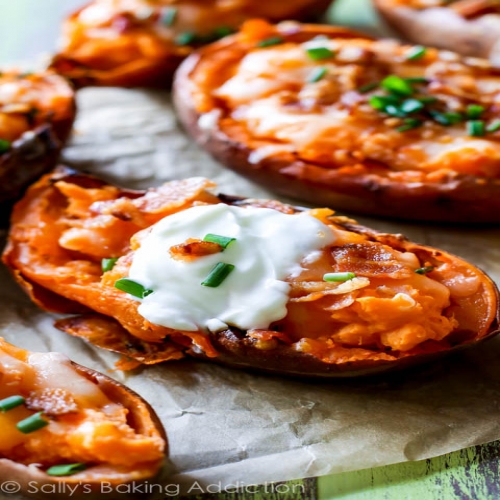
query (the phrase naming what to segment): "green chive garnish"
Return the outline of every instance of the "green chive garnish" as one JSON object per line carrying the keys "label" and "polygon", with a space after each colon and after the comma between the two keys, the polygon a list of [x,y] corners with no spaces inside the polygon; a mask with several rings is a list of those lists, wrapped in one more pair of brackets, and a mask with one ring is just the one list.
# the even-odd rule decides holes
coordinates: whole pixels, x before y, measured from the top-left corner
{"label": "green chive garnish", "polygon": [[8,141],[3,139],[0,139],[0,154],[2,154],[6,152],[10,149],[11,145],[12,144]]}
{"label": "green chive garnish", "polygon": [[427,78],[423,77],[407,77],[409,78],[404,78],[404,81],[410,84],[424,84],[429,83],[429,80]]}
{"label": "green chive garnish", "polygon": [[479,119],[485,110],[484,106],[479,105],[475,104],[472,104],[467,107],[466,113],[466,117],[469,119]]}
{"label": "green chive garnish", "polygon": [[423,46],[418,45],[411,48],[406,54],[406,59],[409,60],[416,60],[422,58],[426,53],[427,49]]}
{"label": "green chive garnish", "polygon": [[51,467],[47,469],[46,474],[53,476],[69,476],[82,471],[86,470],[87,467],[86,464],[80,463],[71,464],[57,465]]}
{"label": "green chive garnish", "polygon": [[384,112],[391,116],[402,118],[406,117],[408,113],[403,112],[399,107],[392,105],[387,105],[384,110]]}
{"label": "green chive garnish", "polygon": [[482,137],[485,135],[486,131],[485,125],[484,121],[480,120],[472,120],[467,122],[466,127],[467,125],[467,131],[470,136],[477,137]]}
{"label": "green chive garnish", "polygon": [[43,412],[38,412],[23,420],[22,420],[16,424],[17,429],[24,434],[28,434],[36,431],[50,424],[48,421],[43,419],[42,416]]}
{"label": "green chive garnish", "polygon": [[114,286],[118,289],[136,297],[140,298],[144,298],[153,293],[153,290],[147,289],[142,285],[134,281],[127,278],[121,278],[115,282]]}
{"label": "green chive garnish", "polygon": [[423,109],[424,108],[424,104],[419,100],[415,99],[407,99],[401,104],[400,108],[403,112],[407,113],[411,113],[419,111]]}
{"label": "green chive garnish", "polygon": [[351,280],[356,277],[356,274],[351,272],[338,272],[336,273],[328,273],[324,274],[323,279],[324,281],[331,282],[343,282]]}
{"label": "green chive garnish", "polygon": [[315,61],[327,59],[332,57],[335,55],[333,51],[326,47],[312,47],[314,48],[310,48],[306,49],[306,52],[309,57]]}
{"label": "green chive garnish", "polygon": [[313,70],[308,79],[308,83],[314,83],[319,81],[323,79],[327,73],[328,72],[327,68],[323,67],[318,67]]}
{"label": "green chive garnish", "polygon": [[386,107],[390,105],[397,106],[399,103],[399,99],[394,96],[385,96],[375,95],[370,97],[369,103],[374,109],[381,110],[385,110]]}
{"label": "green chive garnish", "polygon": [[192,44],[197,40],[197,37],[195,33],[191,32],[183,32],[178,35],[175,39],[175,44],[179,46],[184,46]]}
{"label": "green chive garnish", "polygon": [[234,29],[231,28],[227,26],[221,26],[217,28],[213,31],[215,38],[219,39],[232,34],[234,33]]}
{"label": "green chive garnish", "polygon": [[409,82],[402,78],[396,75],[390,75],[382,80],[381,87],[390,92],[398,95],[405,96],[411,96],[414,92],[414,90]]}
{"label": "green chive garnish", "polygon": [[500,119],[494,121],[486,127],[486,131],[489,133],[492,133],[497,131],[500,130]]}
{"label": "green chive garnish", "polygon": [[203,241],[215,243],[219,245],[224,249],[225,249],[234,241],[236,241],[236,238],[222,236],[209,233],[203,239]]}
{"label": "green chive garnish", "polygon": [[411,118],[408,118],[404,120],[404,124],[395,129],[399,132],[405,132],[419,127],[424,123],[420,120]]}
{"label": "green chive garnish", "polygon": [[201,284],[201,285],[215,288],[222,284],[222,283],[234,269],[235,265],[219,262],[211,271],[205,280]]}
{"label": "green chive garnish", "polygon": [[434,120],[439,124],[447,126],[458,123],[463,120],[463,116],[459,113],[453,112],[448,112],[442,113],[437,111],[431,110],[430,113]]}
{"label": "green chive garnish", "polygon": [[0,411],[5,412],[17,407],[25,403],[25,398],[21,396],[17,395],[14,395],[1,400],[0,401]]}
{"label": "green chive garnish", "polygon": [[166,26],[172,26],[175,22],[177,15],[178,11],[177,8],[173,7],[172,8],[168,8],[164,10],[161,18],[162,25],[163,24]]}
{"label": "green chive garnish", "polygon": [[434,270],[434,266],[426,266],[415,270],[415,273],[422,275],[426,274]]}
{"label": "green chive garnish", "polygon": [[425,97],[420,97],[416,98],[416,99],[424,104],[432,104],[438,101],[439,100],[435,97],[431,96],[423,96]]}
{"label": "green chive garnish", "polygon": [[360,87],[358,90],[359,93],[366,93],[377,88],[379,85],[379,83],[377,82],[372,82],[374,83],[369,83]]}
{"label": "green chive garnish", "polygon": [[283,38],[279,36],[274,36],[276,37],[271,37],[260,41],[257,43],[257,47],[263,48],[283,43]]}
{"label": "green chive garnish", "polygon": [[118,259],[119,258],[103,258],[101,262],[101,267],[103,272],[107,272],[112,270],[114,266]]}

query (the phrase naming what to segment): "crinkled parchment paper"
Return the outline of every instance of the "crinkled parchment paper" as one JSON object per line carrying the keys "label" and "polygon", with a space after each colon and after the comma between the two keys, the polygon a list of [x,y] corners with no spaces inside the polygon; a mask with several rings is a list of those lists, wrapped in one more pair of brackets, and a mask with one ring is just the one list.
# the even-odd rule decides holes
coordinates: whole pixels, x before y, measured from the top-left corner
{"label": "crinkled parchment paper", "polygon": [[[245,485],[313,476],[426,458],[500,438],[500,338],[433,365],[383,378],[352,381],[301,381],[228,369],[204,362],[182,361],[125,373],[115,371],[110,374],[124,382],[151,402],[164,423],[169,437],[173,472],[168,482],[181,485],[184,492],[200,493],[199,487]],[[80,112],[72,142],[64,153],[64,161],[72,166],[85,169],[130,187],[148,187],[170,179],[202,175],[216,180],[222,192],[247,196],[266,196],[270,194],[217,165],[177,128],[168,94],[118,89],[87,89],[79,93]],[[117,356],[95,348],[52,328],[52,317],[32,306],[3,269],[1,276],[0,334],[9,341],[32,350],[52,350],[64,352],[78,362],[102,371],[112,369]],[[456,229],[362,219],[364,223],[382,230],[405,233],[414,240],[453,252],[480,266],[495,278],[500,279],[500,232],[493,229]]]}

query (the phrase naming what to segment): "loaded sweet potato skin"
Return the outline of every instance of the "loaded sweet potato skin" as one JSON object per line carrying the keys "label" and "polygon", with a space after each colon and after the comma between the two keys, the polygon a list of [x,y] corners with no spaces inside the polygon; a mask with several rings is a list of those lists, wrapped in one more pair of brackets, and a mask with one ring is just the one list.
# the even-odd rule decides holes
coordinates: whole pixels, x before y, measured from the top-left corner
{"label": "loaded sweet potato skin", "polygon": [[163,0],[159,1],[145,0],[95,0],[72,14],[63,24],[63,40],[60,53],[53,59],[52,66],[56,71],[72,80],[79,87],[91,85],[135,87],[139,86],[164,88],[170,85],[174,72],[183,59],[197,47],[215,40],[235,30],[247,19],[254,17],[263,17],[275,22],[287,19],[314,20],[324,13],[332,0],[303,0],[255,2],[248,0],[229,2],[218,0]]}
{"label": "loaded sweet potato skin", "polygon": [[[107,496],[111,498],[136,498],[142,496],[139,489],[132,495],[126,495],[127,484],[139,486],[146,480],[157,476],[163,467],[164,457],[168,453],[165,432],[161,423],[151,406],[138,395],[118,382],[100,373],[67,360],[54,353],[41,355],[29,352],[11,345],[0,339],[0,352],[6,363],[1,369],[2,380],[15,386],[14,390],[25,397],[24,404],[1,414],[3,433],[9,433],[8,427],[11,423],[10,412],[14,421],[42,408],[42,418],[58,426],[50,442],[43,442],[50,434],[50,426],[27,434],[20,440],[21,433],[10,439],[20,442],[10,451],[0,453],[0,481],[14,481],[18,483],[22,494],[36,498],[67,498],[70,491],[72,498],[84,499],[102,492],[102,483],[107,485]],[[87,397],[90,411],[99,411],[98,404],[108,405],[104,411],[110,419],[117,408],[123,408],[126,413],[126,424],[136,433],[137,437],[149,442],[150,450],[144,449],[142,463],[136,457],[129,460],[134,464],[132,468],[126,466],[123,456],[121,465],[93,462],[86,464],[81,470],[69,475],[47,474],[49,467],[54,465],[54,456],[61,452],[60,464],[68,463],[68,456],[62,452],[66,442],[58,435],[66,424],[71,430],[74,447],[78,448],[79,419],[89,418],[79,414],[86,410],[81,406]],[[55,389],[49,385],[44,389],[38,385],[42,381],[51,379],[46,363],[50,363],[51,369],[57,371],[57,363],[62,363],[67,387],[73,377],[74,397],[63,388]],[[112,435],[118,431],[108,427],[108,441],[101,439],[103,450],[98,452],[104,457],[110,445],[117,450],[121,446],[124,453],[124,443],[112,442]],[[89,442],[99,441],[99,430],[89,436]],[[37,453],[37,449],[46,456],[34,456],[30,458],[29,453]],[[38,366],[46,372],[36,376]],[[10,368],[18,373],[13,375],[3,368]],[[133,445],[128,444],[128,452],[134,452]],[[21,363],[17,366],[11,362],[12,358]],[[2,448],[10,447],[3,439]],[[36,381],[35,388],[31,387],[34,376]],[[8,393],[13,390],[4,388],[3,393]],[[46,362],[40,356],[50,357]],[[40,357],[33,361],[33,354]],[[73,451],[76,457],[79,452]]]}
{"label": "loaded sweet potato skin", "polygon": [[374,4],[384,19],[406,39],[412,42],[452,50],[466,56],[489,58],[495,66],[500,66],[500,5],[494,0],[465,0],[424,2],[420,0],[374,0]]}
{"label": "loaded sweet potato skin", "polygon": [[2,214],[2,223],[5,223],[11,204],[20,197],[27,186],[55,166],[61,149],[70,134],[76,111],[74,93],[70,85],[61,76],[51,73],[24,74],[12,71],[0,75],[0,193],[0,207]]}
{"label": "loaded sweet potato skin", "polygon": [[[224,165],[280,194],[347,211],[394,218],[462,223],[496,223],[500,221],[500,181],[497,169],[500,164],[500,145],[497,132],[485,133],[476,138],[468,136],[466,111],[472,103],[485,110],[484,118],[494,121],[496,116],[495,96],[500,91],[500,73],[481,60],[466,62],[454,55],[451,62],[434,49],[427,49],[420,58],[406,59],[414,47],[400,46],[390,41],[373,41],[355,32],[337,27],[290,24],[272,26],[256,21],[247,23],[240,33],[202,49],[188,58],[178,70],[174,84],[174,100],[181,123],[200,145]],[[387,76],[412,81],[406,98],[432,102],[419,111],[402,112],[397,106],[388,111],[377,109],[375,99],[390,99],[394,96],[380,86]],[[459,117],[459,123],[443,123],[442,112]],[[313,52],[322,45],[332,48],[321,58],[321,52]],[[272,46],[261,45],[273,37],[282,40]],[[327,37],[331,42],[314,39],[320,36]],[[490,88],[482,87],[482,80],[487,81]]]}
{"label": "loaded sweet potato skin", "polygon": [[[410,242],[400,235],[381,234],[358,225],[353,220],[334,216],[326,209],[311,211],[312,215],[327,224],[336,235],[337,243],[323,251],[321,258],[305,268],[303,277],[290,279],[290,295],[286,316],[266,329],[242,330],[233,326],[212,332],[175,330],[151,323],[138,313],[139,302],[113,286],[116,281],[128,275],[136,250],[155,223],[194,206],[209,206],[222,203],[232,206],[271,208],[285,214],[293,214],[297,209],[274,201],[248,200],[210,194],[210,182],[198,179],[176,181],[146,193],[118,189],[94,178],[61,170],[37,182],[17,205],[12,218],[12,227],[3,259],[21,285],[38,305],[46,310],[79,315],[59,320],[56,326],[97,346],[124,354],[134,361],[121,363],[122,368],[179,359],[187,355],[204,358],[230,365],[286,374],[325,377],[347,377],[382,372],[420,363],[476,343],[497,334],[499,305],[496,287],[486,275],[471,265],[447,253]],[[325,272],[355,272],[357,278],[341,285],[325,283],[321,278]],[[112,269],[102,272],[100,261],[103,257],[117,259]]]}

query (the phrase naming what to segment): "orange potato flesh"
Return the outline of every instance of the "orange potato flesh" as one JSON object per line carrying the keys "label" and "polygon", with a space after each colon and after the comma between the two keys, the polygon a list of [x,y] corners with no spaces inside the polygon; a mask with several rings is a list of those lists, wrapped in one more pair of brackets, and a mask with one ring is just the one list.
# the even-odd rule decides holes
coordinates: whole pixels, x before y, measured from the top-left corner
{"label": "orange potato flesh", "polygon": [[[466,344],[486,337],[494,332],[498,307],[496,287],[481,271],[449,254],[410,243],[390,235],[380,235],[333,215],[330,210],[311,210],[312,215],[327,223],[337,236],[334,245],[323,249],[321,258],[310,264],[303,264],[303,273],[290,281],[291,288],[286,317],[272,324],[268,330],[249,330],[247,336],[262,351],[284,346],[297,353],[311,356],[325,364],[341,364],[367,360],[389,362],[424,353],[444,351],[458,344]],[[114,287],[116,280],[127,276],[134,254],[151,225],[162,218],[195,205],[221,202],[206,190],[213,184],[196,179],[172,182],[146,193],[120,191],[92,178],[59,172],[41,180],[16,207],[8,243],[3,259],[34,300],[43,307],[61,312],[78,313],[83,305],[95,313],[58,322],[61,328],[105,348],[121,352],[141,363],[151,364],[164,360],[178,359],[195,348],[205,356],[216,360],[220,353],[214,344],[215,338],[203,331],[191,332],[178,331],[149,323],[136,311],[140,303]],[[343,283],[326,283],[322,276],[329,272],[354,272],[357,278]],[[102,273],[99,263],[103,257],[119,258],[112,270]],[[273,208],[290,214],[290,207],[273,201]],[[414,271],[422,266],[432,266],[433,270],[424,276]]]}
{"label": "orange potato flesh", "polygon": [[[109,380],[106,386],[92,377],[91,371],[73,364],[55,354],[34,354],[11,345],[0,338],[0,400],[13,396],[25,397],[25,404],[4,412],[0,412],[0,456],[19,464],[38,464],[44,470],[53,465],[68,463],[84,463],[89,467],[106,466],[122,474],[137,474],[137,477],[152,476],[157,472],[163,460],[166,445],[161,433],[147,414],[143,401],[133,393],[129,394],[130,401],[124,405],[123,397],[117,390],[118,383]],[[43,419],[50,423],[46,427],[27,434],[21,432],[15,427],[18,422],[40,411]],[[139,425],[130,423],[142,413],[142,420]],[[137,409],[131,414],[130,406],[135,398]]]}

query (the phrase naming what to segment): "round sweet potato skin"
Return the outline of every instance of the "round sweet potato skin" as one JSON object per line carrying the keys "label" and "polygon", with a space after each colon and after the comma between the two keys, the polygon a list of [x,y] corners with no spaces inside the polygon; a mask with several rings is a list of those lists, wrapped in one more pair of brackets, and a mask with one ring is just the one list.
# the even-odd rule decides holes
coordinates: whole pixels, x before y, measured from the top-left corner
{"label": "round sweet potato skin", "polygon": [[[163,40],[157,35],[152,38],[163,47],[161,52],[154,56],[143,54],[138,57],[132,57],[118,64],[109,64],[104,68],[90,61],[83,60],[73,52],[75,44],[70,40],[52,60],[50,68],[71,80],[77,88],[88,86],[106,86],[167,88],[171,85],[175,71],[187,55],[206,42],[201,39],[186,45],[177,46],[169,40]],[[305,21],[314,21],[324,14],[333,0],[306,0],[290,2],[286,7],[280,5],[280,0],[270,0],[277,5],[276,10],[277,14],[268,19],[274,22],[290,19]],[[243,12],[233,12],[230,23],[222,23],[223,28],[236,29],[241,21],[254,17],[263,17],[270,8],[266,5],[261,5],[257,2],[242,7]],[[116,35],[118,41],[123,34],[133,34],[134,26],[126,27],[130,21],[129,12],[125,16],[117,10],[117,16],[121,16],[122,22],[117,24]],[[78,17],[82,11],[98,2],[91,2],[71,14],[65,21],[65,28],[70,32],[73,26],[78,26]],[[227,13],[224,9],[219,13],[215,4],[211,9],[214,13],[214,19],[205,19],[201,28],[205,30],[215,22],[214,27],[220,26],[222,22],[216,23],[218,17],[224,19]],[[182,1],[173,3],[172,8],[182,7],[182,3],[191,4],[192,12],[196,12],[196,0]],[[101,61],[106,59],[106,47],[102,49],[94,58]],[[148,30],[146,21],[137,31],[137,37],[144,29]],[[164,6],[169,9],[170,2],[165,1]],[[152,6],[145,3],[141,8],[149,8]],[[154,15],[151,22],[159,22]],[[76,30],[79,37],[83,28]],[[201,1],[201,9],[206,8]]]}
{"label": "round sweet potato skin", "polygon": [[399,0],[374,0],[374,5],[385,20],[404,38],[415,43],[447,49],[464,55],[485,58],[489,58],[495,66],[500,66],[500,9],[498,4],[490,0],[463,0],[456,2],[456,10],[453,5],[423,8],[417,8],[410,3]]}
{"label": "round sweet potato skin", "polygon": [[[280,341],[275,342],[272,348],[262,348],[257,340],[234,328],[209,335],[209,340],[215,351],[215,355],[189,344],[178,344],[176,338],[159,342],[148,342],[133,335],[113,317],[113,311],[99,314],[83,309],[84,303],[69,300],[38,284],[32,273],[37,264],[19,265],[17,256],[26,243],[19,238],[16,227],[23,227],[23,221],[28,215],[41,209],[40,201],[55,192],[54,182],[60,180],[90,189],[105,186],[103,182],[94,178],[64,170],[60,170],[51,177],[48,176],[31,189],[27,196],[17,205],[13,220],[13,229],[2,260],[11,270],[19,283],[37,304],[44,309],[78,315],[58,320],[56,326],[60,329],[100,347],[121,353],[139,364],[154,364],[165,360],[180,359],[183,352],[187,355],[241,368],[246,368],[292,376],[323,377],[354,377],[383,373],[427,362],[471,346],[490,338],[499,333],[500,311],[498,290],[492,280],[479,269],[448,253],[408,241],[403,236],[381,233],[359,225],[349,219],[338,217],[331,219],[342,229],[364,236],[369,241],[385,245],[401,252],[410,252],[416,255],[420,262],[429,262],[432,266],[444,262],[477,278],[481,287],[468,299],[457,299],[453,306],[453,316],[458,319],[461,328],[451,332],[445,344],[433,345],[391,360],[383,359],[360,359],[348,362],[324,362],[320,358]],[[234,204],[247,203],[244,199],[220,195],[220,202]],[[138,197],[140,192],[127,192],[127,196]]]}
{"label": "round sweet potato skin", "polygon": [[[33,498],[44,499],[67,499],[71,492],[71,497],[82,500],[86,498],[101,498],[105,492],[106,498],[117,499],[123,498],[130,499],[145,497],[151,497],[145,493],[141,494],[140,485],[146,481],[158,476],[165,464],[163,462],[151,464],[151,468],[148,473],[142,472],[127,474],[120,472],[114,472],[111,468],[94,466],[71,476],[61,477],[50,476],[36,467],[23,465],[4,458],[0,458],[0,482],[16,483],[20,488],[19,493]],[[136,393],[123,385],[101,373],[73,362],[72,364],[78,373],[98,385],[101,390],[113,401],[122,405],[130,411],[128,423],[139,432],[151,435],[159,435],[165,442],[165,456],[168,455],[167,435],[158,417],[150,405]],[[134,485],[138,487],[134,493],[128,494],[126,485],[130,485],[131,492]],[[106,490],[102,490],[102,483],[106,483]],[[116,488],[121,485],[121,489]]]}
{"label": "round sweet potato skin", "polygon": [[[189,134],[195,138],[199,145],[225,166],[281,195],[354,213],[398,219],[457,223],[462,224],[495,224],[500,222],[500,179],[482,177],[450,170],[438,180],[431,182],[405,182],[390,178],[370,169],[369,164],[361,175],[353,169],[325,168],[320,165],[299,159],[292,152],[278,152],[256,161],[249,161],[253,152],[251,141],[246,141],[219,122],[209,128],[200,126],[200,116],[208,110],[200,112],[197,106],[197,95],[202,93],[193,81],[193,75],[205,70],[206,78],[210,78],[206,67],[221,54],[232,52],[237,60],[244,56],[245,50],[234,36],[201,49],[188,58],[177,71],[173,88],[173,98],[180,122]],[[351,30],[331,26],[297,25],[296,30],[282,31],[281,35],[284,40],[300,43],[321,35],[339,39],[368,38]],[[492,70],[492,76],[500,76],[496,70]]]}
{"label": "round sweet potato skin", "polygon": [[[76,105],[74,93],[71,85],[61,77],[50,74],[53,95],[63,94],[68,97],[47,121],[40,123],[35,123],[33,127],[12,143],[11,149],[0,155],[0,225],[7,225],[11,204],[21,197],[27,187],[45,173],[53,169],[57,162],[62,148],[69,138],[76,115]],[[17,103],[2,102],[3,106]],[[20,80],[23,75],[19,75]],[[28,74],[27,78],[32,78]]]}

